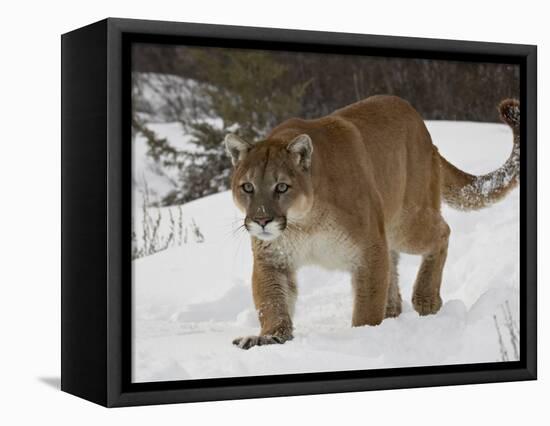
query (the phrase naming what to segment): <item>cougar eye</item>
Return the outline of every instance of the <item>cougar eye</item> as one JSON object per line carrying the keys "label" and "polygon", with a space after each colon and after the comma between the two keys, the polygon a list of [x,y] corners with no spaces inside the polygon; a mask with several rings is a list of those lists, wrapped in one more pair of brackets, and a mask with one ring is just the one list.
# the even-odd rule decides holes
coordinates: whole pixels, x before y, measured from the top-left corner
{"label": "cougar eye", "polygon": [[253,193],[254,191],[254,187],[252,183],[246,182],[241,186],[244,192],[249,193]]}
{"label": "cougar eye", "polygon": [[283,183],[278,183],[275,188],[276,192],[280,193],[284,193],[288,190],[289,186],[287,184]]}

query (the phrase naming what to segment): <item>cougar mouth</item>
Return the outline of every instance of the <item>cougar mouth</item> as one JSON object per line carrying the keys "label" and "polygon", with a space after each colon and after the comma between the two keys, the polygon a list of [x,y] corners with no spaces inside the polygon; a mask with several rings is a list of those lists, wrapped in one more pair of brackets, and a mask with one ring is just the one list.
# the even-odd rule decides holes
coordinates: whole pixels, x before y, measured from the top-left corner
{"label": "cougar mouth", "polygon": [[279,237],[286,228],[286,220],[282,218],[275,219],[264,226],[261,225],[252,220],[247,218],[245,222],[245,227],[250,235],[264,241],[272,241]]}

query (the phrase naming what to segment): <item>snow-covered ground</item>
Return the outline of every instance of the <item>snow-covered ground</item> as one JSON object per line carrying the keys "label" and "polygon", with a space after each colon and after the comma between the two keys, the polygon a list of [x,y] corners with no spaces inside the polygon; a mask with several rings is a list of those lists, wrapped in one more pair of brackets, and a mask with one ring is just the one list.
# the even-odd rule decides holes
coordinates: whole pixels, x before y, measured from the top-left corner
{"label": "snow-covered ground", "polygon": [[[194,220],[204,237],[203,243],[191,238],[185,244],[133,261],[133,380],[137,382],[313,372],[500,361],[501,355],[493,314],[499,321],[503,339],[511,357],[513,353],[501,308],[508,301],[514,321],[519,321],[519,190],[514,190],[505,200],[485,210],[465,213],[443,206],[443,213],[452,230],[442,289],[444,305],[437,315],[420,318],[412,308],[410,301],[412,287],[419,263],[419,257],[402,255],[400,266],[400,284],[404,302],[404,312],[400,317],[386,320],[378,327],[351,328],[351,288],[349,275],[310,267],[302,269],[298,275],[299,294],[295,318],[295,339],[284,344],[258,347],[245,351],[230,344],[233,338],[257,333],[259,328],[251,297],[250,280],[252,261],[249,238],[245,231],[233,232],[241,223],[241,214],[235,209],[228,191],[191,202],[180,208],[184,223]],[[442,154],[455,165],[472,173],[481,174],[499,167],[506,159],[512,147],[512,134],[506,126],[497,124],[442,122],[427,122],[432,138]],[[163,208],[161,232],[168,230],[168,211]],[[141,211],[134,210],[134,223],[139,227]],[[180,211],[172,208],[175,217]]]}

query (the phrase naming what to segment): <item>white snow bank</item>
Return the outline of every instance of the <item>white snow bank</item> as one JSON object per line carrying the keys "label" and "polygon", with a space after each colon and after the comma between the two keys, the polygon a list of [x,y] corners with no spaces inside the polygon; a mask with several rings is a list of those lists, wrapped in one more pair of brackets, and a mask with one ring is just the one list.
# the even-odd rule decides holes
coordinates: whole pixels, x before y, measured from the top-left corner
{"label": "white snow bank", "polygon": [[[464,213],[444,207],[443,213],[452,230],[448,257],[442,287],[443,307],[436,316],[419,317],[409,302],[420,258],[403,255],[400,264],[400,287],[405,302],[403,315],[395,319],[387,319],[378,327],[351,328],[351,290],[348,274],[307,267],[298,273],[299,294],[295,318],[295,339],[282,345],[261,346],[244,351],[230,344],[234,337],[258,333],[258,323],[253,306],[250,287],[252,262],[249,239],[244,231],[233,232],[240,224],[241,214],[234,208],[229,192],[206,197],[182,206],[182,213],[187,220],[193,219],[204,235],[204,243],[190,241],[186,244],[133,262],[134,279],[133,286],[134,305],[133,380],[137,382],[293,373],[500,361],[500,351],[493,315],[499,318],[504,340],[508,342],[507,330],[503,325],[502,304],[509,302],[514,320],[519,320],[519,191],[515,190],[503,201],[483,211]],[[428,126],[435,144],[449,161],[469,172],[481,174],[499,167],[506,159],[512,147],[512,134],[504,125],[471,123],[429,122]],[[166,229],[167,209],[160,209],[163,213],[163,229]]]}

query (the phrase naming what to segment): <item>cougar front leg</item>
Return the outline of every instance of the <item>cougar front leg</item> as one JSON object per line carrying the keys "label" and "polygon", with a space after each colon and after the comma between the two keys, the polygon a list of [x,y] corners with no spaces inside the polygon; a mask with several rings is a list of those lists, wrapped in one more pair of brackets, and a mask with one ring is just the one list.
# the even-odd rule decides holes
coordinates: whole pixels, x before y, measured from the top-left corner
{"label": "cougar front leg", "polygon": [[377,244],[374,244],[364,250],[361,264],[357,266],[352,275],[352,280],[354,295],[354,301],[352,321],[352,326],[377,325],[381,323],[385,316],[390,282],[390,264],[389,253],[385,241]]}
{"label": "cougar front leg", "polygon": [[235,339],[232,343],[243,349],[248,349],[252,347],[270,344],[281,344],[293,338],[292,316],[296,297],[296,289],[294,273],[285,269],[268,265],[264,265],[259,262],[255,261],[252,280],[254,302],[257,310],[261,327],[260,334],[256,336],[246,336]]}

